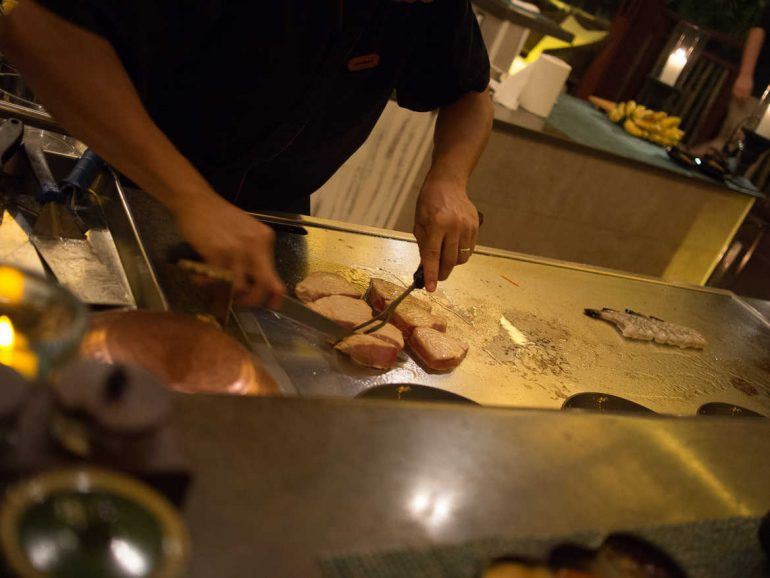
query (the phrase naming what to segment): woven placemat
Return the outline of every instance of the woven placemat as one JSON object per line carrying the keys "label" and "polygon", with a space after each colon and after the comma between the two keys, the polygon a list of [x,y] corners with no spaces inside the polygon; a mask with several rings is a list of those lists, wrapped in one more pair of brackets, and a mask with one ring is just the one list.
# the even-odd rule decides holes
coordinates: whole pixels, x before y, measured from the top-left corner
{"label": "woven placemat", "polygon": [[[325,578],[475,578],[485,561],[501,555],[515,555],[543,560],[552,548],[560,544],[573,543],[595,548],[602,542],[606,534],[592,533],[581,533],[558,537],[517,539],[492,538],[459,545],[365,553],[345,553],[332,555],[320,561]],[[757,537],[760,520],[756,518],[731,518],[731,519],[623,530],[647,540],[670,554],[686,571],[690,578],[761,578],[769,576],[767,563]]]}

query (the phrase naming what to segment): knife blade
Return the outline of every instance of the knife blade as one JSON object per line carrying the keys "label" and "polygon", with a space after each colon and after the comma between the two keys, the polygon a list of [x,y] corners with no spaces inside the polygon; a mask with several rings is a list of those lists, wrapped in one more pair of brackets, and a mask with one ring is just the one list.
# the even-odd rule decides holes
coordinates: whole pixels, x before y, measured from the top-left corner
{"label": "knife blade", "polygon": [[337,342],[350,334],[351,330],[340,326],[322,315],[311,309],[299,301],[289,297],[284,297],[281,308],[278,310],[271,309],[275,314],[291,320],[304,326],[324,334],[328,336],[333,342]]}

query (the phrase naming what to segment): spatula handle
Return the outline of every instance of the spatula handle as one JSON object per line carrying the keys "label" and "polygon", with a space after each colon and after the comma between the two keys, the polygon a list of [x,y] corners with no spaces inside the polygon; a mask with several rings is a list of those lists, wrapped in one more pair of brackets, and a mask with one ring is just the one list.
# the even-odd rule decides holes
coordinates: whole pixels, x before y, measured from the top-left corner
{"label": "spatula handle", "polygon": [[88,148],[75,165],[69,175],[63,179],[59,186],[62,196],[67,200],[79,195],[89,187],[93,183],[97,176],[106,166],[104,161],[95,153]]}
{"label": "spatula handle", "polygon": [[41,203],[46,203],[52,201],[60,201],[60,191],[51,171],[41,145],[37,142],[25,142],[22,147],[27,156],[28,161],[38,185],[38,189],[37,200]]}

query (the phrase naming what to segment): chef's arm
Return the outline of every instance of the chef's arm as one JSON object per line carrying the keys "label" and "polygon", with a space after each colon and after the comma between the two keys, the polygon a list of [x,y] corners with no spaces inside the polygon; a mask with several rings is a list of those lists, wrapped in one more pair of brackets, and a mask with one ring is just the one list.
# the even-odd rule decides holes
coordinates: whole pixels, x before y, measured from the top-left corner
{"label": "chef's arm", "polygon": [[419,196],[415,218],[414,233],[418,241],[425,273],[426,287],[429,291],[435,290],[437,281],[447,279],[454,266],[467,262],[475,246],[479,223],[477,209],[467,196],[468,180],[489,138],[494,114],[493,106],[488,89],[482,93],[469,92],[453,103],[440,109],[435,130],[432,164]]}
{"label": "chef's arm", "polygon": [[753,91],[754,77],[757,62],[766,38],[766,33],[764,28],[756,27],[749,30],[744,46],[740,69],[733,88],[733,95],[740,100],[744,100],[750,97]]}
{"label": "chef's arm", "polygon": [[202,176],[176,148],[152,120],[112,45],[105,39],[68,22],[30,0],[24,0],[3,20],[0,29],[0,50],[21,72],[40,100],[59,123],[110,163],[167,206],[173,214],[182,235],[211,264],[233,270],[236,288],[245,303],[260,304],[266,300],[278,305],[284,289],[274,269],[272,250],[272,231],[217,195]]}

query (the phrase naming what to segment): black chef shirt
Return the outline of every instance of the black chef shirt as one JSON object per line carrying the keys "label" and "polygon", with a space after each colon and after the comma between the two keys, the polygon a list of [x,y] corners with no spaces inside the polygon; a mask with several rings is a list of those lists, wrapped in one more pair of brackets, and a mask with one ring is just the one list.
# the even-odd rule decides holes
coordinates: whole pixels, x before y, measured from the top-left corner
{"label": "black chef shirt", "polygon": [[764,29],[765,33],[765,40],[759,55],[755,69],[754,78],[753,97],[761,98],[770,83],[770,5],[764,10],[761,19],[755,27]]}
{"label": "black chef shirt", "polygon": [[122,60],[154,121],[221,194],[246,210],[286,210],[321,186],[366,139],[394,91],[401,106],[417,111],[432,110],[448,104],[469,91],[484,91],[489,81],[489,62],[469,0],[398,1],[392,0],[36,0],[40,4],[68,20],[108,39]]}

